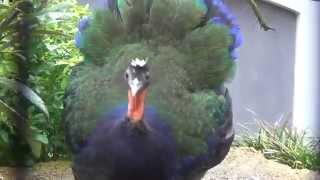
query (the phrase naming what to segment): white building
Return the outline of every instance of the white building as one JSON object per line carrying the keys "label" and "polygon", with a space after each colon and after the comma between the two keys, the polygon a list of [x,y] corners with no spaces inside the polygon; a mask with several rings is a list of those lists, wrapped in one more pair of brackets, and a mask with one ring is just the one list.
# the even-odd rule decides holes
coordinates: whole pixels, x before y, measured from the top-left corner
{"label": "white building", "polygon": [[314,136],[320,137],[320,49],[320,2],[308,0],[265,0],[259,2],[260,8],[267,21],[277,31],[273,31],[264,32],[259,26],[246,0],[225,0],[237,17],[244,37],[244,43],[239,52],[238,68],[236,76],[230,86],[234,101],[235,108],[234,112],[236,121],[247,124],[253,122],[253,117],[265,120],[275,121],[285,114],[292,114],[292,125],[302,130],[307,130]]}

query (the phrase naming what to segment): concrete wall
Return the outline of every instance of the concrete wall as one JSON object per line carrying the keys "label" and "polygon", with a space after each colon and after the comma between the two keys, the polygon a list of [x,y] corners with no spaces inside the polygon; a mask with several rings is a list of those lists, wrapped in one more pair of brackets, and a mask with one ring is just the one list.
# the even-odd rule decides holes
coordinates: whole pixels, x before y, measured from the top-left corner
{"label": "concrete wall", "polygon": [[262,30],[257,22],[256,18],[246,0],[227,0],[226,2],[230,7],[237,18],[240,25],[243,36],[244,42],[243,46],[239,50],[239,58],[237,61],[237,70],[235,78],[230,85],[232,95],[234,103],[234,115],[236,123],[249,126],[251,130],[256,130],[255,119],[261,119],[273,123],[282,117],[287,114],[292,114],[293,108],[294,74],[295,52],[296,14],[268,3],[259,3],[262,12],[268,22],[277,31],[270,31],[266,32]]}
{"label": "concrete wall", "polygon": [[300,129],[306,129],[311,131],[311,135],[320,137],[320,111],[319,107],[320,103],[320,81],[319,77],[320,67],[320,55],[319,51],[320,43],[320,2],[308,0],[269,0],[271,2],[290,9],[296,11],[298,16],[296,40],[295,73],[294,104],[293,119],[294,126]]}
{"label": "concrete wall", "polygon": [[[319,136],[318,126],[319,112],[319,58],[319,18],[316,14],[320,3],[307,0],[274,0],[259,2],[261,10],[268,22],[272,27],[276,28],[276,32],[265,32],[261,30],[246,0],[224,0],[231,8],[238,19],[244,36],[244,44],[239,51],[240,57],[238,61],[238,67],[236,76],[233,82],[229,85],[234,99],[234,106],[235,119],[237,123],[246,124],[250,124],[254,123],[253,118],[263,119],[273,123],[281,117],[281,115],[292,112],[293,116],[292,121],[294,126],[300,129],[307,129],[315,136]],[[251,129],[254,129],[254,125],[250,125]]]}

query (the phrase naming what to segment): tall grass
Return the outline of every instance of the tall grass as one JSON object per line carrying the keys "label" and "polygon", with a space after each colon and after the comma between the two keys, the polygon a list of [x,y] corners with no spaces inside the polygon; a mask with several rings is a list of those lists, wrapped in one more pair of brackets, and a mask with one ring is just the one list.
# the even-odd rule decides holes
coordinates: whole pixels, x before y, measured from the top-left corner
{"label": "tall grass", "polygon": [[251,147],[262,152],[266,158],[276,160],[281,163],[287,164],[293,168],[303,169],[304,168],[312,170],[320,170],[320,154],[315,146],[318,146],[319,140],[307,138],[306,136],[306,132],[302,132],[292,128],[288,128],[288,121],[286,121],[281,125],[272,125],[264,121],[258,120],[259,130],[257,134],[253,135],[248,132],[240,136],[236,144],[242,146]]}

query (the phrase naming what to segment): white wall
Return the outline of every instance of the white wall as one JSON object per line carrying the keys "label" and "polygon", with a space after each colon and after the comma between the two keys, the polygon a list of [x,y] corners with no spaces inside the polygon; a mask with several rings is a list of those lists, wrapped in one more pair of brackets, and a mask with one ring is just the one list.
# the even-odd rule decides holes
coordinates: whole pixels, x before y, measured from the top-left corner
{"label": "white wall", "polygon": [[319,76],[320,66],[320,35],[320,12],[319,14],[320,6],[320,2],[317,2],[309,0],[265,0],[295,11],[298,15],[297,25],[296,44],[295,66],[294,95],[293,118],[293,125],[301,130],[304,129],[310,130],[312,135],[320,137],[320,106],[320,80]]}

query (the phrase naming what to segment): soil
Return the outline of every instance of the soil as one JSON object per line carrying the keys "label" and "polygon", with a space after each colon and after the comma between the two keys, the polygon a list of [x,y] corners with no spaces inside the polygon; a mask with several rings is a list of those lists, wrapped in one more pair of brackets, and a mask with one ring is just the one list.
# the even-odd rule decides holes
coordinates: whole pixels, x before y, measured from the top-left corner
{"label": "soil", "polygon": [[278,163],[273,160],[269,160],[264,157],[262,153],[250,148],[232,148],[225,160],[219,165],[215,167],[208,171],[206,175],[202,180],[259,180],[320,180],[320,173],[313,172],[305,169],[293,169],[286,165]]}
{"label": "soil", "polygon": [[[249,148],[232,148],[226,159],[221,164],[210,170],[207,173],[202,180],[320,180],[320,174],[305,169],[301,170],[293,169],[286,165],[278,163],[272,160],[265,159],[261,153]],[[69,161],[54,161],[56,162],[39,163],[32,169],[16,169],[5,167],[0,167],[0,180],[8,180],[21,179],[18,177],[26,176],[26,180],[73,180],[72,174]],[[15,179],[13,176],[14,174],[19,175]]]}

